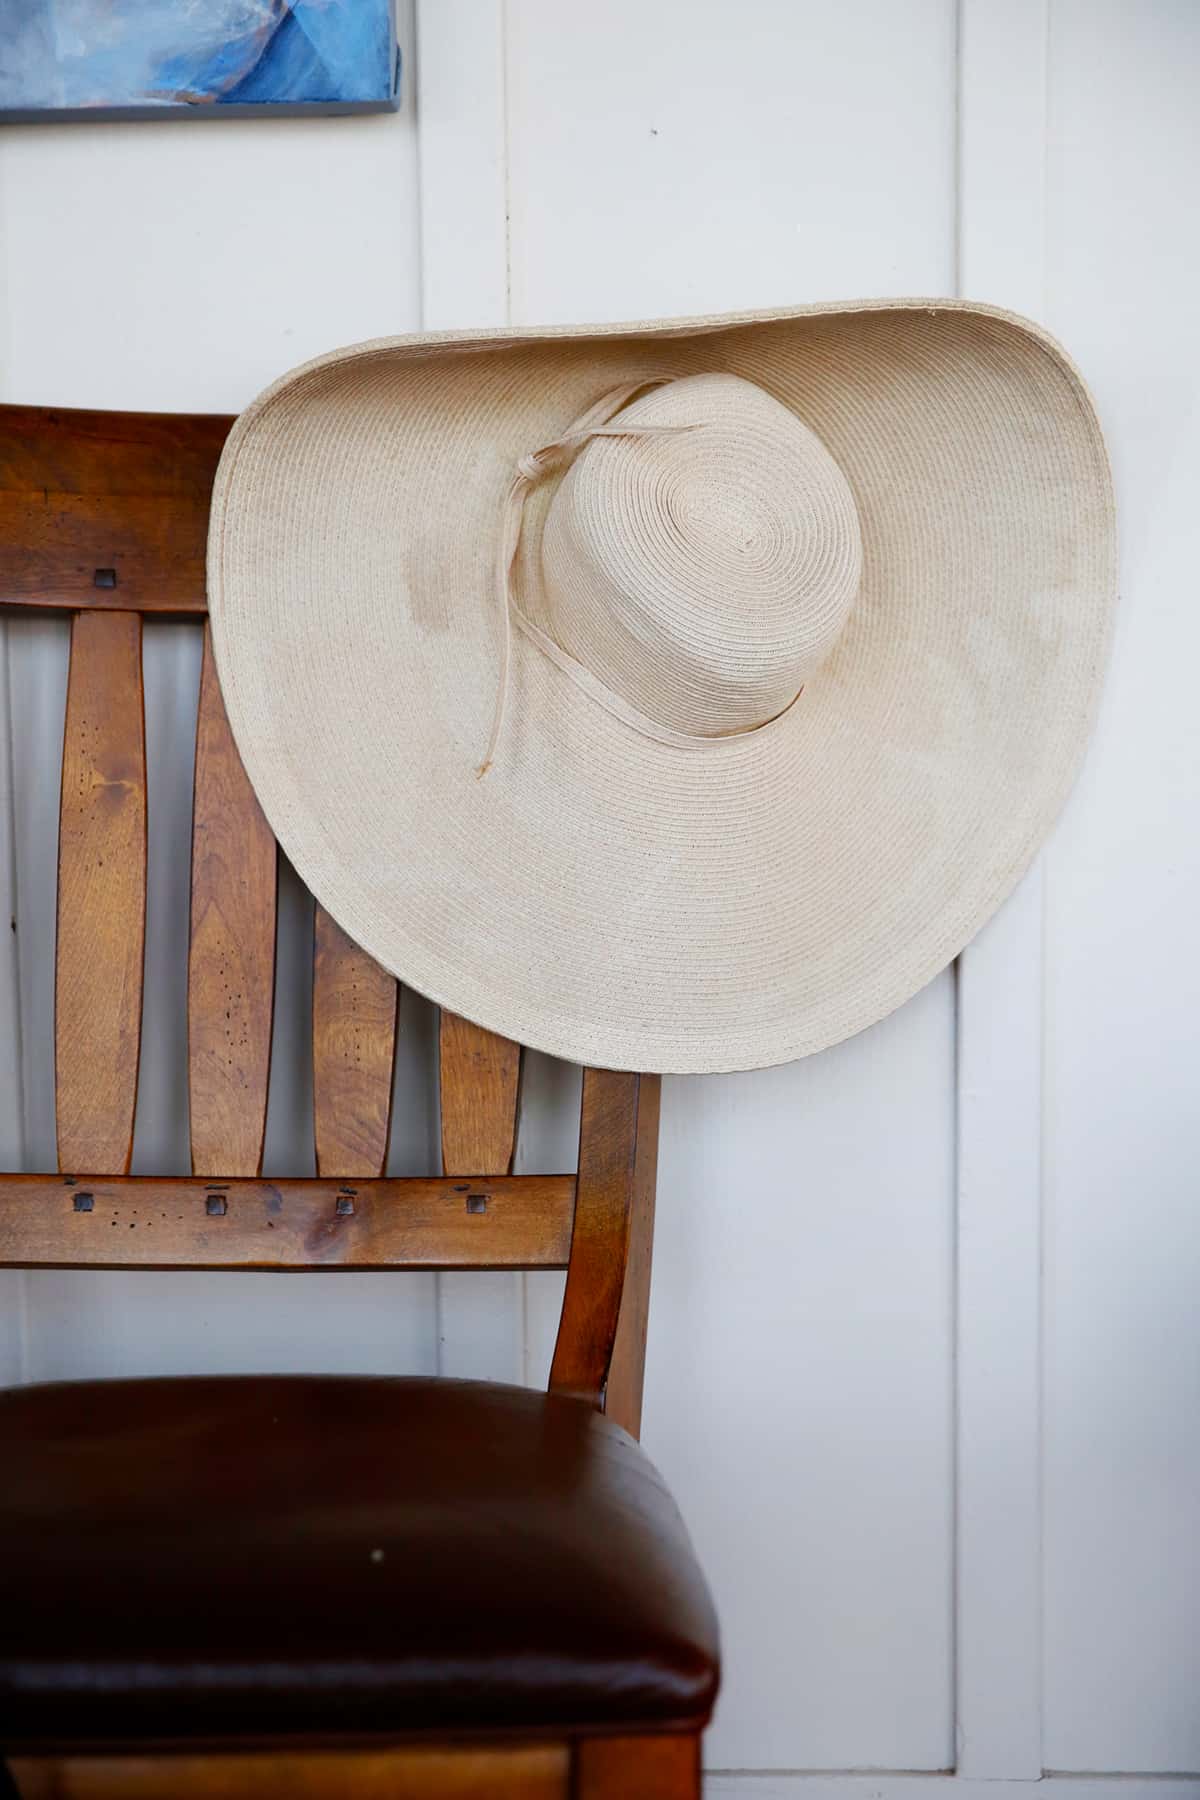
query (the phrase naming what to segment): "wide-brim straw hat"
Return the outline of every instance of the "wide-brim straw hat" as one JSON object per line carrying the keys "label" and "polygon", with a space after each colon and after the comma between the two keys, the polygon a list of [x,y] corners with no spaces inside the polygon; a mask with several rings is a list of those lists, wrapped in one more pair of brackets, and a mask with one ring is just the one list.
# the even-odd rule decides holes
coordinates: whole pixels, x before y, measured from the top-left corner
{"label": "wide-brim straw hat", "polygon": [[931,299],[599,327],[395,337],[333,352],[285,376],[251,405],[232,430],[214,483],[208,597],[221,689],[244,765],[283,849],[323,906],[383,966],[444,1007],[528,1045],[586,1064],[666,1072],[734,1070],[777,1063],[820,1050],[884,1017],[948,964],[1012,889],[1045,837],[1076,774],[1097,706],[1115,599],[1114,509],[1104,445],[1087,389],[1061,349],[1038,327],[992,308]]}

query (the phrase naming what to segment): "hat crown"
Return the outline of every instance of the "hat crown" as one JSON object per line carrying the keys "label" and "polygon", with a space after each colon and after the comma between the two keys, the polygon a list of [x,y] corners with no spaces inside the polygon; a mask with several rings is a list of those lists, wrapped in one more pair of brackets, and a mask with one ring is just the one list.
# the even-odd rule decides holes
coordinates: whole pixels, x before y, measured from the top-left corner
{"label": "hat crown", "polygon": [[693,735],[718,736],[751,730],[785,710],[834,648],[858,592],[863,554],[856,506],[846,478],[819,438],[767,391],[735,375],[714,373],[683,377],[635,398],[611,420],[629,435],[594,437],[575,456],[547,510],[541,543],[546,625],[560,646],[633,707],[664,727]]}

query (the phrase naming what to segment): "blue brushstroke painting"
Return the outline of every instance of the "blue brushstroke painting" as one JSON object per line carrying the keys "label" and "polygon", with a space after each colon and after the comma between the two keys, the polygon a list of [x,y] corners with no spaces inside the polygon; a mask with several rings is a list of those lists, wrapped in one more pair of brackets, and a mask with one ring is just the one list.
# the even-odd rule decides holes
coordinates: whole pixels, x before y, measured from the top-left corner
{"label": "blue brushstroke painting", "polygon": [[392,0],[0,0],[0,116],[36,116],[105,112],[247,110],[322,107],[345,110],[394,105],[396,61]]}

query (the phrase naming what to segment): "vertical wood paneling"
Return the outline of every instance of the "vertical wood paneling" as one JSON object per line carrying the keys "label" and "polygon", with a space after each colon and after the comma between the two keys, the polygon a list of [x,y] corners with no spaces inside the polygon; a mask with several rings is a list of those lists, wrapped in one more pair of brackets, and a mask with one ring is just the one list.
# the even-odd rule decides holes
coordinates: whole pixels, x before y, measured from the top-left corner
{"label": "vertical wood paneling", "polygon": [[953,989],[941,979],[889,1020],[817,1058],[753,1076],[665,1080],[642,1441],[677,1496],[714,1589],[724,1645],[724,1689],[705,1752],[707,1766],[739,1770],[952,1765],[953,1543],[952,1368]]}
{"label": "vertical wood paneling", "polygon": [[507,90],[512,317],[518,323],[657,317],[871,295],[951,292],[952,277],[954,15],[951,0],[746,0],[733,12],[725,0],[610,0],[602,7],[564,7],[559,0],[508,0]]}
{"label": "vertical wood paneling", "polygon": [[[1042,1771],[1041,1352],[1043,869],[1039,861],[1007,905],[961,956],[958,972],[956,1442],[956,1739],[958,1772],[966,1777],[1039,1779]],[[1049,0],[1014,0],[1001,11],[984,0],[960,0],[958,291],[1044,318],[1046,51]]]}
{"label": "vertical wood paneling", "polygon": [[962,959],[959,969],[956,1521],[956,1734],[958,1767],[965,1776],[1037,1780],[1042,1770],[1041,1304],[1042,872],[1038,866]]}
{"label": "vertical wood paneling", "polygon": [[191,1157],[194,1174],[246,1177],[260,1172],[265,1128],[274,992],[277,869],[275,841],[244,771],[229,728],[206,627],[196,743],[188,1000]]}
{"label": "vertical wood paneling", "polygon": [[1122,550],[1121,595],[1112,668],[1085,774],[1047,853],[1047,1163],[1045,1757],[1050,1768],[1200,1772],[1200,1208],[1197,1204],[1200,1157],[1200,969],[1195,930],[1200,910],[1200,710],[1196,702],[1200,493],[1200,239],[1193,206],[1200,163],[1200,9],[1186,2],[1136,6],[1124,0],[1053,0],[1050,41],[1047,217],[1049,324],[1071,347],[1094,391],[1113,451]]}
{"label": "vertical wood paneling", "polygon": [[507,174],[505,62],[505,0],[416,0],[416,47],[420,116],[421,320],[426,330],[504,324],[508,319]]}
{"label": "vertical wood paneling", "polygon": [[[704,1751],[710,1766],[741,1768],[945,1767],[953,1762],[952,1431],[953,981],[944,976],[895,1020],[826,1056],[768,1074],[665,1082],[643,1441],[672,1484],[713,1581],[726,1644],[725,1690]],[[665,315],[863,294],[952,292],[954,277],[954,16],[945,0],[829,6],[817,0],[751,0],[734,15],[716,1],[565,9],[550,0],[508,0],[507,93],[513,321],[520,323]]]}
{"label": "vertical wood paneling", "polygon": [[[219,133],[195,137],[176,120],[147,134],[145,122],[5,128],[0,166],[0,231],[6,266],[0,365],[4,400],[54,406],[237,412],[276,375],[330,347],[416,327],[419,303],[420,259],[416,205],[417,128],[412,85],[412,0],[396,0],[406,86],[399,115],[330,119],[222,119]],[[84,306],[77,281],[82,270],[95,274]]]}
{"label": "vertical wood paneling", "polygon": [[73,621],[63,753],[59,847],[55,1005],[55,1095],[59,1168],[66,1172],[125,1174],[131,1158],[139,1057],[146,891],[146,790],[141,662],[141,619],[136,613],[77,614]]}
{"label": "vertical wood paneling", "polygon": [[313,1076],[315,1149],[318,1174],[337,1176],[373,1177],[384,1173],[389,1142],[398,998],[396,981],[346,935],[322,907],[314,907],[313,1018]]}

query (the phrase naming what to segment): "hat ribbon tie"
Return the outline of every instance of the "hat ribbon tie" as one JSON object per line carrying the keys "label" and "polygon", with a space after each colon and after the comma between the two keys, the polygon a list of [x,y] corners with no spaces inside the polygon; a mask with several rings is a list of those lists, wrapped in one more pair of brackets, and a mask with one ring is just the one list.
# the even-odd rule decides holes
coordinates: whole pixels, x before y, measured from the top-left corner
{"label": "hat ribbon tie", "polygon": [[[496,587],[502,618],[501,666],[493,722],[485,754],[475,773],[480,779],[490,770],[504,725],[510,681],[513,612],[519,612],[513,590],[513,568],[520,537],[525,502],[534,485],[585,443],[598,436],[661,435],[693,427],[614,425],[609,422],[633,397],[669,382],[675,377],[656,377],[629,383],[607,392],[575,420],[560,437],[519,459],[505,499],[497,559]],[[541,648],[554,643],[521,615],[521,622]],[[556,663],[568,655],[559,645],[553,644]]]}
{"label": "hat ribbon tie", "polygon": [[792,708],[799,693],[777,715],[735,732],[703,735],[678,731],[654,721],[604,685],[594,674],[522,613],[514,591],[513,572],[520,539],[525,502],[537,481],[563,464],[572,453],[594,438],[668,435],[695,430],[697,425],[646,425],[611,423],[615,415],[638,395],[676,380],[676,376],[659,376],[632,382],[607,392],[575,420],[559,438],[518,459],[504,503],[496,569],[496,590],[502,621],[500,674],[491,730],[484,756],[474,773],[479,780],[491,769],[504,726],[509,695],[513,620],[547,658],[610,713],[648,739],[685,748],[723,743],[727,737],[759,731]]}

